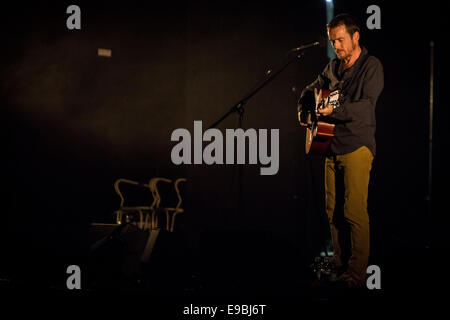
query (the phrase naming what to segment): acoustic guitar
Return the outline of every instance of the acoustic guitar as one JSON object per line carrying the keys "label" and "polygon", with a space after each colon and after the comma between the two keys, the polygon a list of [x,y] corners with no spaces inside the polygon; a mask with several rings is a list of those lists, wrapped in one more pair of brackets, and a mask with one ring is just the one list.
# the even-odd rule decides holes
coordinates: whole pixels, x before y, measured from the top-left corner
{"label": "acoustic guitar", "polygon": [[333,108],[337,108],[339,104],[340,93],[339,90],[331,91],[323,89],[318,90],[320,91],[314,90],[315,104],[314,108],[307,108],[308,111],[306,125],[306,130],[305,153],[310,154],[324,155],[329,147],[332,138],[334,135],[335,124],[323,121],[319,121],[318,113],[318,109],[322,109],[329,105],[333,106]]}

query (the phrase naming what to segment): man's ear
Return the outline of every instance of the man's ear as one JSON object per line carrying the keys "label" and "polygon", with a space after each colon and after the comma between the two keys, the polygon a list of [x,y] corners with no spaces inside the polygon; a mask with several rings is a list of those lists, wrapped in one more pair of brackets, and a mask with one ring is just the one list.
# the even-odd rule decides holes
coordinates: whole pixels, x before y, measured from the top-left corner
{"label": "man's ear", "polygon": [[353,37],[353,41],[358,42],[360,38],[360,34],[359,31],[355,31],[353,34],[352,39]]}

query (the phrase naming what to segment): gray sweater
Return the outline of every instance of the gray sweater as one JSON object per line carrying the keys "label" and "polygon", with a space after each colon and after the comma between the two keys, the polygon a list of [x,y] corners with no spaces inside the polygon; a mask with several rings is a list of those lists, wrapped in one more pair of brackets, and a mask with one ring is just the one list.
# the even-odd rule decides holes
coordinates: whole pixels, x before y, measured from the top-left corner
{"label": "gray sweater", "polygon": [[340,102],[340,106],[333,111],[328,117],[323,117],[323,121],[330,122],[335,124],[335,134],[331,141],[330,150],[330,154],[344,154],[352,152],[362,146],[367,146],[375,156],[376,151],[375,134],[376,127],[375,110],[376,103],[384,85],[384,81],[383,68],[381,63],[376,57],[369,55],[366,48],[362,46],[362,52],[352,67],[339,74],[339,68],[340,62],[337,58],[330,61],[326,66],[322,73],[318,75],[317,79],[306,87],[302,92],[298,105],[298,112],[304,109],[308,106],[314,105],[314,88],[321,89],[327,89],[331,91],[339,89],[342,95]]}

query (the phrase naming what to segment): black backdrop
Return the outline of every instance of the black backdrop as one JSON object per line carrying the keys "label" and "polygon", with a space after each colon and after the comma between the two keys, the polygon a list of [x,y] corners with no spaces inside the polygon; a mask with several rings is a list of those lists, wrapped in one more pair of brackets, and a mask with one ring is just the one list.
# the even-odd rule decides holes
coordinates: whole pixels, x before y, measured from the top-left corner
{"label": "black backdrop", "polygon": [[[58,273],[61,265],[70,264],[85,252],[90,222],[112,221],[112,213],[120,204],[112,185],[119,176],[144,181],[155,176],[189,179],[184,189],[188,246],[206,260],[237,269],[255,257],[263,273],[289,265],[303,269],[326,241],[328,229],[323,212],[321,158],[305,159],[302,143],[304,135],[296,120],[296,102],[300,89],[312,80],[327,62],[326,48],[313,48],[247,103],[244,121],[244,128],[280,128],[280,167],[277,176],[260,176],[259,165],[245,165],[243,171],[243,210],[237,211],[237,165],[172,165],[170,133],[177,128],[186,128],[193,133],[193,120],[202,120],[204,129],[221,116],[262,78],[267,68],[276,68],[289,49],[325,37],[325,1],[278,1],[274,3],[255,1],[184,1],[142,4],[137,2],[116,3],[80,1],[82,30],[67,30],[66,25],[68,2],[12,5],[6,8],[2,25],[1,94],[3,150],[2,163],[3,198],[2,205],[2,269],[20,278],[31,265]],[[363,26],[361,43],[384,64],[385,88],[377,105],[377,151],[370,198],[374,262],[399,249],[424,247],[430,240],[433,247],[445,247],[444,225],[445,211],[439,210],[445,202],[445,188],[441,188],[448,173],[444,161],[447,110],[444,101],[445,43],[443,23],[448,7],[430,2],[425,5],[359,1],[334,1],[335,13],[352,12]],[[430,232],[426,234],[428,220],[426,207],[428,151],[429,40],[435,40],[434,207]],[[381,7],[381,30],[369,30],[365,27],[366,9],[372,3]],[[218,126],[223,130],[236,127],[237,120],[235,114]],[[112,49],[112,58],[97,57],[97,48]]]}

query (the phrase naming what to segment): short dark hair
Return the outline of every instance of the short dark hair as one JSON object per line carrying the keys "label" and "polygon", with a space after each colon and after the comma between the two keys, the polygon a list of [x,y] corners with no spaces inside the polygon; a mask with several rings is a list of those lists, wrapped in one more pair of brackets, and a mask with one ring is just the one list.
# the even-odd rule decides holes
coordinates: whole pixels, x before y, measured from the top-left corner
{"label": "short dark hair", "polygon": [[360,33],[360,28],[358,23],[354,17],[347,13],[343,13],[343,14],[336,15],[328,24],[327,26],[327,30],[337,27],[341,25],[345,25],[347,32],[352,36],[356,31]]}

